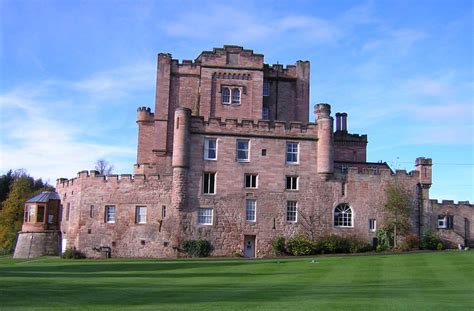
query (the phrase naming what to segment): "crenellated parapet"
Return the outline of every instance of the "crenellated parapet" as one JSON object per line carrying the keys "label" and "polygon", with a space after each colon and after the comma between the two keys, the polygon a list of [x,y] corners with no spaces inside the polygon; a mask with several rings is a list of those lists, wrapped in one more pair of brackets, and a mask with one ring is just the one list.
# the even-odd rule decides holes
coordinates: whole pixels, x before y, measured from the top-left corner
{"label": "crenellated parapet", "polygon": [[237,119],[233,119],[209,118],[206,120],[202,117],[193,116],[191,119],[191,126],[190,131],[197,134],[246,135],[268,137],[290,137],[296,139],[317,140],[317,126],[313,123],[291,122],[276,121],[244,119],[240,121]]}
{"label": "crenellated parapet", "polygon": [[436,208],[461,208],[463,207],[474,208],[474,204],[473,204],[468,201],[459,201],[456,203],[455,204],[454,200],[445,200],[439,201],[436,199],[431,199],[429,200],[432,206]]}
{"label": "crenellated parapet", "polygon": [[334,143],[340,145],[366,145],[368,142],[367,135],[363,134],[364,135],[356,134],[351,134],[346,131],[336,131],[334,134]]}
{"label": "crenellated parapet", "polygon": [[154,113],[151,112],[151,108],[142,106],[137,108],[137,121],[135,122],[153,122],[154,118]]}

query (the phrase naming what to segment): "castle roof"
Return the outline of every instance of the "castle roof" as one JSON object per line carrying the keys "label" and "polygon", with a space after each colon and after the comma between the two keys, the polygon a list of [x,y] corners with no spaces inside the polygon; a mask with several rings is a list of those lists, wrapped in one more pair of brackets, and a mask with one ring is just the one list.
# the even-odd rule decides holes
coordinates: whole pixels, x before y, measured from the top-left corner
{"label": "castle roof", "polygon": [[45,191],[27,200],[27,203],[34,203],[38,202],[45,203],[49,202],[51,200],[60,200],[59,194],[55,192]]}

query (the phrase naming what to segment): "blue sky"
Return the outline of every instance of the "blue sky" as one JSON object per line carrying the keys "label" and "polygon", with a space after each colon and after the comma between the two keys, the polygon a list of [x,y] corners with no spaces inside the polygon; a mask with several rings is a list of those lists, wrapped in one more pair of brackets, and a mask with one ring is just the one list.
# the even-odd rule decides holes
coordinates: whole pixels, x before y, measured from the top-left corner
{"label": "blue sky", "polygon": [[300,59],[311,61],[311,107],[318,102],[331,103],[333,112],[348,112],[348,131],[369,135],[368,161],[386,161],[395,169],[413,170],[415,158],[421,156],[434,158],[432,198],[474,201],[474,59],[474,1],[254,1],[43,1],[0,0],[0,173],[11,169],[24,168],[35,177],[42,177],[54,184],[57,177],[74,177],[78,171],[93,168],[97,158],[105,158],[115,165],[117,173],[131,173],[136,159],[137,128],[135,123],[136,107],[142,106],[154,107],[156,56],[158,52],[169,52],[177,59],[194,59],[202,51],[229,44],[240,45],[265,55],[265,63],[291,64]]}

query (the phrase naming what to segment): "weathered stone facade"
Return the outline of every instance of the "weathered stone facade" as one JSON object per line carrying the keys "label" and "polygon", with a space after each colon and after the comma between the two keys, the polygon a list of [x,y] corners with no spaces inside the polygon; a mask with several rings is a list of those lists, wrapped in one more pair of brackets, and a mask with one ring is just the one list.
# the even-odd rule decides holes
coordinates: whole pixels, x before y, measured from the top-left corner
{"label": "weathered stone facade", "polygon": [[[289,237],[298,234],[317,236],[332,234],[353,236],[372,242],[375,226],[383,224],[386,215],[383,209],[387,184],[396,182],[404,185],[413,199],[411,228],[415,235],[428,228],[436,228],[433,218],[437,211],[446,208],[454,215],[455,231],[460,233],[467,223],[467,242],[472,241],[473,207],[467,203],[448,208],[429,200],[429,188],[431,184],[431,159],[418,158],[414,172],[392,171],[386,163],[366,163],[367,136],[348,133],[346,113],[336,113],[336,131],[329,104],[315,105],[315,123],[309,123],[309,61],[299,61],[287,67],[264,64],[263,56],[237,46],[225,46],[202,54],[195,60],[179,62],[167,54],[158,54],[155,113],[143,106],[137,111],[138,137],[137,163],[134,168],[135,175],[103,176],[94,171],[83,171],[74,179],[58,179],[57,189],[62,201],[62,230],[63,247],[76,247],[90,257],[103,256],[92,249],[101,246],[111,247],[113,257],[172,257],[180,255],[179,244],[186,239],[208,239],[214,247],[213,256],[239,255],[263,257],[271,254],[271,239],[281,235]],[[351,208],[350,222],[337,223],[335,209],[341,204],[347,204]]]}

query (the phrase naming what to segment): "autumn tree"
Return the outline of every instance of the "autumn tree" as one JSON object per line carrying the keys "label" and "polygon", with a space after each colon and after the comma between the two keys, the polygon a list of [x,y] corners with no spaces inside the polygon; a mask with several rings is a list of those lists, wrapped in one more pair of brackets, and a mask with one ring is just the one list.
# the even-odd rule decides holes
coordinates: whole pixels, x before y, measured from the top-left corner
{"label": "autumn tree", "polygon": [[114,166],[104,159],[98,159],[95,166],[95,170],[99,172],[102,175],[108,175],[112,174],[113,170],[114,170]]}
{"label": "autumn tree", "polygon": [[392,232],[394,241],[393,245],[396,247],[397,245],[397,240],[398,236],[403,235],[409,232],[410,226],[410,213],[412,205],[412,201],[407,189],[403,187],[400,183],[395,182],[388,185],[385,191],[386,195],[386,202],[384,205],[385,210],[388,212],[389,216],[386,221],[386,229]]}

